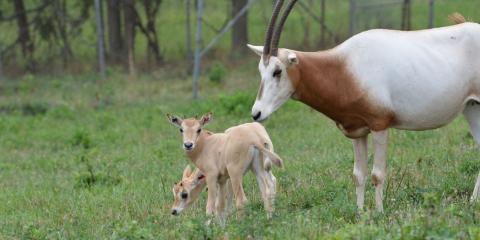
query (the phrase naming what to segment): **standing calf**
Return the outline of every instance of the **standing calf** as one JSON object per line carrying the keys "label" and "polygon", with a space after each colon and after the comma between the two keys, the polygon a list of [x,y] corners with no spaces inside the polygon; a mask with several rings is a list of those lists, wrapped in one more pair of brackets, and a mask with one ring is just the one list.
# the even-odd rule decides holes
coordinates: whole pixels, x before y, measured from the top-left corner
{"label": "standing calf", "polygon": [[[230,179],[236,202],[237,209],[242,209],[247,200],[243,188],[242,179],[247,170],[252,170],[256,177],[262,196],[267,214],[270,217],[274,209],[273,204],[276,192],[276,179],[271,172],[271,167],[272,163],[280,167],[283,165],[281,158],[273,152],[273,145],[264,127],[258,123],[248,123],[229,128],[223,133],[213,133],[202,129],[211,120],[211,112],[198,120],[196,118],[182,119],[178,117],[167,114],[168,120],[173,124],[178,127],[183,136],[183,147],[188,157],[205,176],[206,183],[208,188],[208,195],[206,211],[207,215],[212,215],[215,211],[215,201],[217,194],[224,195],[227,190],[227,179]],[[217,206],[222,213],[225,205],[224,198],[219,198]]]}

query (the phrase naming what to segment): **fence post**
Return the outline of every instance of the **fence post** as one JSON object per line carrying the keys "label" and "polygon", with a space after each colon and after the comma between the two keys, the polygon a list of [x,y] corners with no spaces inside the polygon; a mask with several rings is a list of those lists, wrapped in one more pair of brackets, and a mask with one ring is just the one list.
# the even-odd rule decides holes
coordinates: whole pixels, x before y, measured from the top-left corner
{"label": "fence post", "polygon": [[402,30],[411,30],[411,1],[409,0],[404,0],[402,11],[402,27],[401,25]]}
{"label": "fence post", "polygon": [[321,17],[320,15],[321,21],[321,46],[324,47],[325,47],[325,4],[326,0],[322,0],[321,3]]}
{"label": "fence post", "polygon": [[189,68],[192,66],[193,58],[191,30],[191,0],[185,0],[186,22],[186,51],[188,67]]}
{"label": "fence post", "polygon": [[4,79],[3,66],[3,57],[0,53],[0,80],[3,80]]}
{"label": "fence post", "polygon": [[203,4],[203,0],[197,0],[197,27],[196,31],[195,48],[194,58],[193,75],[193,89],[192,91],[193,99],[198,99],[199,82],[200,68],[201,60],[202,30],[202,26]]}
{"label": "fence post", "polygon": [[435,0],[429,0],[429,19],[428,28],[433,28],[434,26],[434,14]]}
{"label": "fence post", "polygon": [[350,2],[349,20],[349,35],[352,37],[355,31],[355,24],[356,6],[356,2],[357,1],[353,0],[348,1]]}
{"label": "fence post", "polygon": [[95,5],[96,25],[97,38],[98,50],[97,48],[98,54],[99,68],[100,74],[102,78],[105,78],[105,67],[106,69],[105,62],[105,57],[104,40],[104,36],[102,22],[102,18],[101,5],[100,0],[95,0]]}

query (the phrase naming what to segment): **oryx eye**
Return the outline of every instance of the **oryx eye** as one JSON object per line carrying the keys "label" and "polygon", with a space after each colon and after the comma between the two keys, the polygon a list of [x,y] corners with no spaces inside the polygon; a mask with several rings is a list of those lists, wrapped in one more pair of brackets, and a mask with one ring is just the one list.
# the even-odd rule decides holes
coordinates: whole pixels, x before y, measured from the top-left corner
{"label": "oryx eye", "polygon": [[181,128],[179,129],[181,133],[183,133],[183,129]]}
{"label": "oryx eye", "polygon": [[181,198],[184,199],[186,199],[188,197],[188,193],[184,192],[181,193]]}
{"label": "oryx eye", "polygon": [[199,135],[201,131],[201,129],[198,129],[197,132]]}
{"label": "oryx eye", "polygon": [[279,77],[280,77],[280,76],[282,72],[282,70],[280,69],[278,69],[273,72],[273,76],[274,78]]}

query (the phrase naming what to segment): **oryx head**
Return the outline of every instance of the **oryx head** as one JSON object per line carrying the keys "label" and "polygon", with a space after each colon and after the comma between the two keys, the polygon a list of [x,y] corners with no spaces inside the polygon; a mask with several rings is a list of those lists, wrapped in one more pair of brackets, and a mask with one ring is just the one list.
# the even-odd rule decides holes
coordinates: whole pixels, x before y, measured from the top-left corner
{"label": "oryx head", "polygon": [[197,200],[201,192],[206,185],[205,176],[197,167],[192,174],[189,164],[187,165],[183,173],[182,180],[174,185],[173,190],[174,199],[174,203],[172,207],[172,215],[178,215],[187,207]]}
{"label": "oryx head", "polygon": [[287,71],[291,66],[298,64],[298,60],[294,51],[283,49],[279,52],[278,45],[281,32],[284,24],[289,14],[297,0],[290,0],[283,14],[277,27],[275,29],[275,23],[278,15],[282,7],[284,0],[277,0],[266,33],[265,42],[264,46],[257,46],[247,45],[251,50],[261,56],[259,66],[259,70],[261,77],[261,82],[255,103],[252,109],[252,116],[255,121],[262,121],[267,118],[291,97],[294,92],[294,87]]}
{"label": "oryx head", "polygon": [[194,150],[194,149],[202,131],[202,129],[212,118],[212,113],[205,114],[201,119],[193,118],[183,119],[177,116],[171,115],[172,114],[167,114],[168,121],[179,128],[183,138],[183,142],[182,145],[184,150],[188,152]]}

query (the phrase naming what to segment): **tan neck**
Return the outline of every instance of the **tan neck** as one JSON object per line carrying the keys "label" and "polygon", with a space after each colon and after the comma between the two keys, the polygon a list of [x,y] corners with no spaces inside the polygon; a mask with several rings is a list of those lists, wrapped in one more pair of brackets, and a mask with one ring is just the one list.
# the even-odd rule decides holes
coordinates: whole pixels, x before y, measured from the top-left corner
{"label": "tan neck", "polygon": [[308,105],[329,116],[332,111],[338,110],[347,105],[358,95],[357,89],[352,75],[348,70],[345,62],[342,57],[336,54],[332,50],[317,52],[296,52],[300,63],[288,71],[295,89],[295,93],[294,97],[300,101]]}
{"label": "tan neck", "polygon": [[209,136],[213,134],[212,132],[205,130],[203,130],[200,134],[196,142],[196,144],[195,148],[191,151],[186,151],[186,154],[193,163],[197,163],[196,162],[204,150],[206,144],[208,144],[209,138]]}

